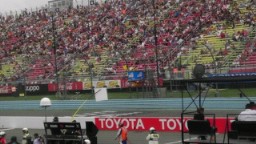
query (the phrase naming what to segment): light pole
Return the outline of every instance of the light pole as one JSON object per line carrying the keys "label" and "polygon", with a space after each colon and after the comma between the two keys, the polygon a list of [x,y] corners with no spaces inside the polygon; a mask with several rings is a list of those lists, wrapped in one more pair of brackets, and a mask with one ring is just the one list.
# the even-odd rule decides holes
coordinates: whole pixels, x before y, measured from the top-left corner
{"label": "light pole", "polygon": [[[91,9],[91,5],[95,2],[90,0],[89,0],[87,1],[88,3],[88,18],[87,22],[88,30],[88,34],[87,38],[88,42],[88,47],[90,50],[90,37],[91,29],[90,25]],[[90,73],[90,77],[91,81],[90,79],[91,85],[91,92],[92,96],[94,96],[93,85],[93,67],[94,67],[93,63],[87,61],[87,64],[89,68]],[[92,21],[91,24],[92,26]],[[93,52],[94,54],[94,49]]]}
{"label": "light pole", "polygon": [[[212,52],[212,49],[206,44],[205,46],[208,50],[209,51],[211,56],[213,60],[214,66],[214,73],[216,76],[217,72],[217,62]],[[215,83],[216,89],[216,95],[214,96],[219,96],[218,83]]]}
{"label": "light pole", "polygon": [[157,87],[159,87],[159,66],[158,62],[159,64],[158,55],[158,41],[157,43],[158,39],[157,34],[156,19],[156,7],[155,0],[152,0],[153,7],[153,11],[154,15],[153,13],[154,17],[153,15],[154,21],[154,34],[155,46],[155,50],[156,64],[156,70],[157,72],[156,71],[157,77]]}
{"label": "light pole", "polygon": [[93,92],[94,94],[93,89],[94,89],[93,84],[93,71],[92,70],[94,66],[92,63],[89,63],[90,74],[91,82],[91,90],[92,96],[94,96]]}
{"label": "light pole", "polygon": [[91,87],[91,92],[92,96],[94,96],[94,92],[93,81],[93,70],[94,66],[93,63],[89,62],[87,62],[87,63],[89,69],[90,77],[90,81],[91,85],[90,83]]}
{"label": "light pole", "polygon": [[59,79],[58,74],[57,59],[57,54],[56,50],[57,52],[56,39],[56,31],[54,19],[54,15],[52,11],[51,15],[52,21],[52,31],[53,43],[52,47],[53,45],[54,55],[54,64],[55,68],[54,66],[55,70],[55,79],[57,84],[57,88],[56,89],[58,95],[59,93]]}

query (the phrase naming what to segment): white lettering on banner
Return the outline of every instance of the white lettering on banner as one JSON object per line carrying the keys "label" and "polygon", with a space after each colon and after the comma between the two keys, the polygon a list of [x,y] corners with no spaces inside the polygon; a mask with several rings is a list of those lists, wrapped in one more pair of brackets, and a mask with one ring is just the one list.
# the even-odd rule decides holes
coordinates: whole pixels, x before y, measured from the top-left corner
{"label": "white lettering on banner", "polygon": [[[108,129],[109,127],[109,129],[114,127],[114,123],[111,119],[107,119],[105,124]],[[103,124],[102,126],[104,126]]]}
{"label": "white lettering on banner", "polygon": [[67,90],[73,90],[73,83],[67,83]]}
{"label": "white lettering on banner", "polygon": [[176,121],[173,119],[169,119],[166,124],[167,124],[168,129],[173,130],[177,127]]}
{"label": "white lettering on banner", "polygon": [[8,88],[4,87],[3,87],[1,89],[0,87],[0,92],[1,94],[8,93]]}
{"label": "white lettering on banner", "polygon": [[106,128],[105,127],[109,129],[116,128],[118,128],[118,126],[120,122],[125,123],[123,124],[127,126],[125,127],[129,127],[133,129],[145,129],[145,127],[143,123],[142,119],[130,118],[119,119],[103,118],[99,118],[100,123],[102,128]]}
{"label": "white lettering on banner", "polygon": [[39,91],[40,89],[41,88],[37,85],[33,86],[26,86],[26,89],[25,90],[30,92]]}
{"label": "white lettering on banner", "polygon": [[[131,127],[134,128],[135,128],[134,122],[135,124],[136,119],[132,118],[134,119],[129,119],[131,122]],[[139,122],[137,125],[138,127]]]}
{"label": "white lettering on banner", "polygon": [[0,94],[4,94],[9,93],[9,89],[8,86],[2,86],[4,87],[0,87]]}
{"label": "white lettering on banner", "polygon": [[[165,130],[167,128],[170,130],[176,130],[178,128],[180,131],[182,127],[182,124],[180,120],[181,119],[159,119],[160,124],[161,122],[161,126],[162,130]],[[187,128],[187,120],[183,120],[183,124],[185,125],[185,128]]]}
{"label": "white lettering on banner", "polygon": [[127,127],[130,127],[128,119],[122,119],[122,123]]}
{"label": "white lettering on banner", "polygon": [[183,123],[186,123],[184,125],[187,130],[188,128],[188,126],[187,121],[189,120],[187,120]]}
{"label": "white lettering on banner", "polygon": [[166,119],[165,119],[159,119],[159,122],[160,120],[162,130],[165,129],[164,121],[165,123]]}
{"label": "white lettering on banner", "polygon": [[[66,83],[66,85],[64,84],[59,85],[59,89],[62,90],[66,90],[64,89],[69,90],[73,90],[73,83]],[[66,86],[66,87],[65,88],[65,86]]]}
{"label": "white lettering on banner", "polygon": [[115,128],[118,128],[119,122],[120,124],[121,119],[112,119],[110,120],[114,120],[115,124]]}
{"label": "white lettering on banner", "polygon": [[138,119],[137,126],[136,124],[136,129],[139,129],[141,127],[143,129],[145,129],[144,125],[141,119]]}

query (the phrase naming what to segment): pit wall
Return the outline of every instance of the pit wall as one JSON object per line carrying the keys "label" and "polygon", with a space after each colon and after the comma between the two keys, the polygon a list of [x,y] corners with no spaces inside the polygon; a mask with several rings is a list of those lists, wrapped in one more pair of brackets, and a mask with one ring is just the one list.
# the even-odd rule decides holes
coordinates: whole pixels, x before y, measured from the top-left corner
{"label": "pit wall", "polygon": [[[44,129],[44,125],[43,124],[45,121],[50,122],[53,120],[53,117],[46,117],[48,118],[42,117],[33,117],[23,116],[25,117],[19,116],[1,116],[0,119],[0,128],[11,128],[9,129],[16,128],[23,128],[25,127],[31,129]],[[85,123],[86,121],[90,121],[94,122],[95,118],[91,117],[75,117],[74,119],[71,117],[58,117],[60,122],[70,122],[74,120],[75,120],[78,122],[80,122],[82,128],[85,128]]]}

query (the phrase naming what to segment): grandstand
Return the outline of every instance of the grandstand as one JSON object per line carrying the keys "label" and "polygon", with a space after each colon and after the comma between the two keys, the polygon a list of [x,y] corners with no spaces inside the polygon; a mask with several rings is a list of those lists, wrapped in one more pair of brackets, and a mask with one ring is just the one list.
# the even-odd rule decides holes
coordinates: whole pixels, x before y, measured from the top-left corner
{"label": "grandstand", "polygon": [[[255,32],[255,4],[248,0],[228,0],[224,1],[218,0],[214,1],[206,0],[184,0],[180,1],[170,0],[154,0],[154,4],[149,0],[112,0],[101,3],[93,3],[93,5],[79,5],[56,11],[52,11],[45,9],[34,11],[29,11],[25,10],[23,13],[14,15],[0,16],[0,29],[1,33],[0,40],[0,57],[1,61],[0,79],[2,83],[26,80],[27,83],[48,83],[56,81],[56,76],[65,77],[71,81],[82,81],[89,78],[92,80],[114,80],[126,78],[128,70],[137,71],[153,71],[156,78],[158,73],[162,78],[166,80],[178,78],[192,78],[192,70],[196,64],[201,64],[205,65],[208,73],[235,73],[248,72],[252,73],[256,71]],[[56,55],[53,48],[55,44],[56,48]],[[88,66],[93,63],[93,67]]]}

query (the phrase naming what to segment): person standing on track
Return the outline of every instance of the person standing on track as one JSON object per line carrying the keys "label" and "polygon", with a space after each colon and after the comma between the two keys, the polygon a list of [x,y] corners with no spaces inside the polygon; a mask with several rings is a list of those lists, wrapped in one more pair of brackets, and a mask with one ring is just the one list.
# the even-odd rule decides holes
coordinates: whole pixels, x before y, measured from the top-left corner
{"label": "person standing on track", "polygon": [[34,135],[33,144],[44,144],[44,140],[43,139],[38,133],[34,133]]}
{"label": "person standing on track", "polygon": [[21,144],[31,144],[32,140],[31,142],[31,137],[29,133],[28,128],[23,128],[22,130],[23,134]]}
{"label": "person standing on track", "polygon": [[160,137],[158,133],[156,131],[154,127],[151,127],[149,130],[149,134],[147,135],[146,140],[148,140],[149,143],[147,144],[159,144],[159,137]]}
{"label": "person standing on track", "polygon": [[120,144],[127,144],[128,136],[128,131],[126,127],[125,127],[123,123],[119,123],[119,128],[117,134],[115,138],[115,140],[119,138],[120,142]]}

